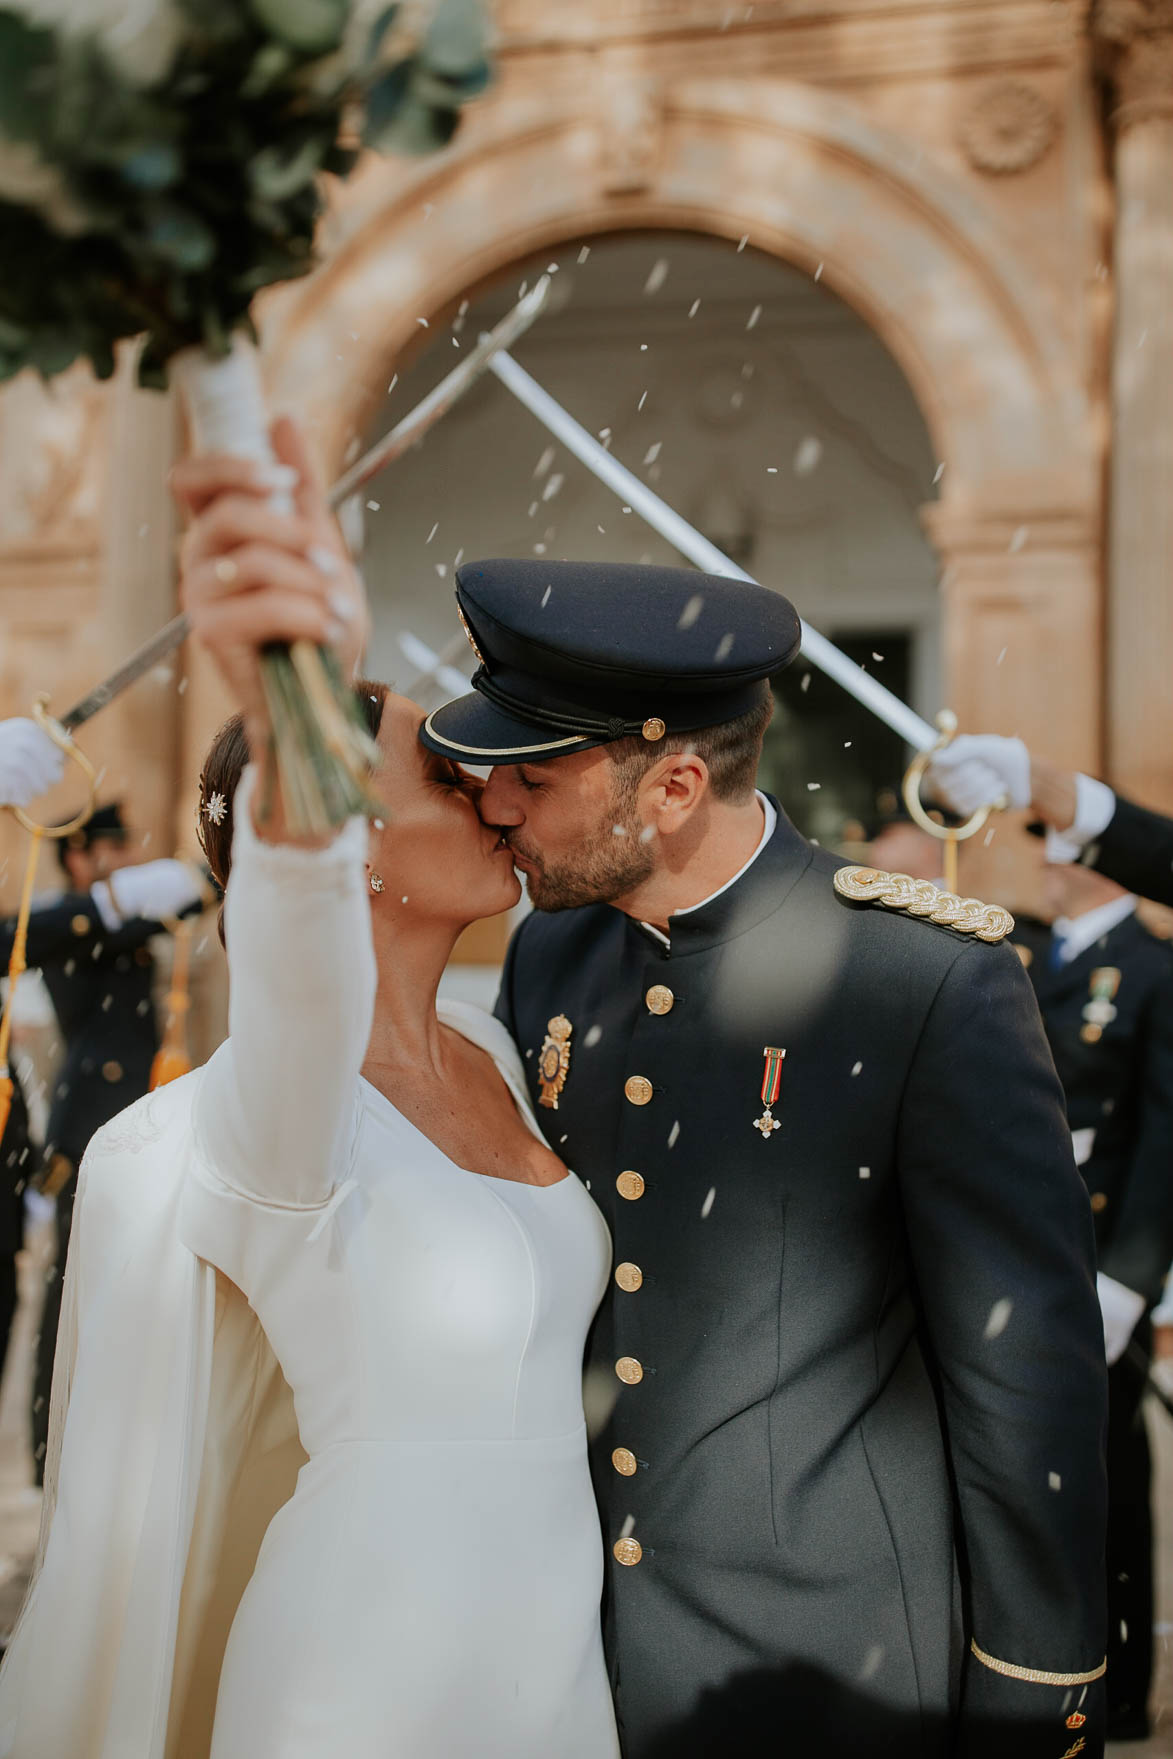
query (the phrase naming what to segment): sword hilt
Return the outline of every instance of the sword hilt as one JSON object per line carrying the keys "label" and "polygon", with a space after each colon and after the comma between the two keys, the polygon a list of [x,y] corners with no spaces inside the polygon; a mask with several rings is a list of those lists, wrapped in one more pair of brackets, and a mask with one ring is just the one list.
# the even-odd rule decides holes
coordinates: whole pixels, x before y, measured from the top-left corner
{"label": "sword hilt", "polygon": [[8,809],[27,832],[38,836],[43,835],[55,839],[66,838],[84,826],[93,814],[96,799],[97,779],[95,769],[86,755],[74,743],[67,729],[48,713],[49,696],[46,692],[36,697],[32,706],[32,718],[41,729],[82,772],[86,779],[89,797],[86,806],[66,823],[53,826],[41,824],[31,818],[18,806],[9,804]]}

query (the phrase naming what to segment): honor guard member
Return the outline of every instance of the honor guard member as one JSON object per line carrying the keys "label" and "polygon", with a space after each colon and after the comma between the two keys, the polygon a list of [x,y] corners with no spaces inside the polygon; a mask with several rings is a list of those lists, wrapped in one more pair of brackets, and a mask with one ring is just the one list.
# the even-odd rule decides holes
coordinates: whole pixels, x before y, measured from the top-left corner
{"label": "honor guard member", "polygon": [[1153,1552],[1150,1451],[1142,1402],[1151,1352],[1151,1311],[1160,1299],[1173,1245],[1173,948],[1149,933],[1136,916],[1137,897],[1079,864],[1048,868],[1049,901],[1058,914],[1050,929],[1040,925],[1016,929],[1015,944],[1028,968],[1065,1095],[1077,1161],[1089,1190],[1097,1238],[1099,1288],[1109,1369],[1108,1482],[1108,1670],[1105,1681],[1109,1739],[1145,1739],[1149,1731],[1147,1708],[1153,1665]]}
{"label": "honor guard member", "polygon": [[953,809],[965,815],[1000,798],[1013,808],[1031,807],[1038,815],[1046,835],[1048,860],[1054,863],[1079,861],[1128,889],[1168,906],[1173,906],[1173,819],[1119,796],[1102,781],[1061,767],[1030,752],[1021,740],[991,735],[970,735],[957,738],[936,757],[927,774],[927,781]]}
{"label": "honor guard member", "polygon": [[803,839],[752,782],[776,673],[798,653],[800,621],[784,598],[757,586],[678,569],[504,560],[466,564],[457,573],[458,608],[479,661],[473,693],[430,714],[420,732],[430,749],[489,768],[481,814],[506,832],[536,905],[510,946],[497,1012],[521,1047],[536,1114],[551,1145],[588,1184],[611,1228],[616,1262],[588,1353],[616,1397],[593,1452],[608,1564],[607,1639],[627,1759],[773,1753],[1060,1758],[1102,1752],[1105,1371],[1088,1197],[1075,1168],[1059,1085],[1005,912],[881,871],[847,867]]}
{"label": "honor guard member", "polygon": [[[165,929],[163,920],[198,910],[212,894],[196,871],[171,858],[132,865],[119,805],[98,807],[85,826],[55,844],[68,889],[35,901],[28,925],[27,965],[39,969],[53,1005],[64,1045],[64,1055],[53,1084],[38,1185],[55,1202],[58,1245],[47,1279],[33,1390],[32,1433],[36,1475],[40,1481],[48,1429],[49,1395],[77,1169],[92,1134],[148,1089],[152,1060],[158,1047],[158,1028],[153,1001],[154,963],[148,942]],[[0,919],[0,969],[6,969],[15,930],[15,918]]]}

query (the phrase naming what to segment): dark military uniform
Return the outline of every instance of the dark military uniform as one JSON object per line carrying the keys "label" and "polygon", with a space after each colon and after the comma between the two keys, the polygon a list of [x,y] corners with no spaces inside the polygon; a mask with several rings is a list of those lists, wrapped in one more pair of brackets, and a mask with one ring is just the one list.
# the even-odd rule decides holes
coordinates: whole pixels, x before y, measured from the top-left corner
{"label": "dark military uniform", "polygon": [[8,1118],[0,1138],[0,1371],[4,1364],[17,1301],[16,1255],[24,1244],[24,1190],[35,1165],[35,1152],[31,1137],[25,1096],[15,1069],[10,1067],[13,1090]]}
{"label": "dark military uniform", "polygon": [[[147,943],[164,925],[140,919],[128,920],[115,931],[107,929],[89,893],[69,893],[44,907],[34,909],[29,920],[27,958],[29,966],[39,969],[51,997],[66,1050],[53,1085],[43,1156],[43,1179],[55,1198],[58,1241],[57,1261],[47,1283],[33,1394],[33,1447],[39,1473],[47,1436],[49,1392],[77,1169],[87,1144],[98,1128],[147,1091],[152,1060],[158,1045],[158,1029],[152,997],[153,961]],[[11,950],[15,919],[0,920],[0,964],[6,965]]]}
{"label": "dark military uniform", "polygon": [[[671,942],[605,903],[527,918],[510,946],[497,1013],[522,1048],[538,1118],[551,1145],[589,1185],[612,1229],[616,1267],[588,1351],[617,1401],[593,1455],[608,1556],[606,1635],[627,1759],[770,1754],[1060,1759],[1102,1751],[1105,1372],[1089,1200],[1075,1170],[1060,1090],[1028,982],[1011,948],[904,914],[887,880],[846,879],[783,818],[756,858],[723,892],[671,919]],[[690,732],[740,718],[761,725],[762,683],[798,651],[799,619],[784,599],[755,585],[679,570],[502,560],[465,564],[457,573],[458,606],[479,661],[473,693],[430,714],[420,736],[432,749],[480,764],[531,766],[621,739],[678,752]],[[907,901],[996,941],[1010,920],[923,887]]]}
{"label": "dark military uniform", "polygon": [[1151,811],[1117,795],[1113,817],[1098,839],[1085,850],[1082,860],[1127,889],[1166,905],[1173,906],[1173,818]]}
{"label": "dark military uniform", "polygon": [[[534,1102],[540,1099],[537,1059],[552,1016],[572,1021],[570,1069],[556,1110],[536,1108],[549,1142],[589,1184],[613,1232],[617,1276],[594,1331],[591,1358],[619,1393],[594,1457],[609,1558],[608,1636],[627,1754],[948,1753],[958,1705],[974,1752],[997,1730],[1000,1752],[1064,1753],[1071,1712],[1093,1752],[1100,1686],[1030,1684],[975,1658],[1054,1675],[1096,1673],[1104,1656],[1100,1434],[1103,1364],[1088,1208],[1073,1167],[1060,1094],[1025,978],[1012,952],[836,896],[833,858],[812,848],[782,819],[771,843],[730,891],[673,924],[670,952],[638,924],[604,905],[525,921],[511,946],[498,1012],[526,1055]],[[765,1045],[786,1049],[774,1133],[758,1131]]]}
{"label": "dark military uniform", "polygon": [[[1056,968],[1050,957],[1052,936],[1046,927],[1021,925],[1014,940],[1031,954],[1028,965],[1066,1098],[1071,1130],[1095,1132],[1081,1169],[1091,1194],[1101,1271],[1144,1297],[1150,1308],[1159,1300],[1173,1249],[1173,948],[1153,937],[1132,914],[1071,961]],[[1111,1713],[1122,1721],[1142,1723],[1152,1676],[1153,1603],[1150,1452],[1142,1404],[1149,1330],[1146,1318],[1134,1334],[1137,1352],[1128,1352],[1110,1369],[1108,1572],[1109,1618],[1107,1696]]]}

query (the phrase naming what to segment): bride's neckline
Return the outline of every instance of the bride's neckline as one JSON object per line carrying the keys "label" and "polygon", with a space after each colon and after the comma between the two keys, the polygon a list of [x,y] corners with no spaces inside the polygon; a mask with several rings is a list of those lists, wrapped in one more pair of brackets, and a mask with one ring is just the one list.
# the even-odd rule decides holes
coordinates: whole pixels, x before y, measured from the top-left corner
{"label": "bride's neckline", "polygon": [[[448,1155],[398,1108],[390,1098],[366,1076],[360,1073],[359,1080],[363,1087],[450,1166],[469,1177],[536,1191],[553,1190],[570,1183],[574,1176],[571,1168],[562,1177],[548,1183],[537,1183],[481,1172],[461,1166]],[[508,1090],[523,1122],[535,1137],[548,1147],[529,1110],[528,1098],[524,1090],[489,1045],[467,1030],[462,1023],[464,1006],[442,1002],[437,1010],[441,1022],[489,1055]],[[506,1031],[487,1013],[483,1019],[501,1032]]]}

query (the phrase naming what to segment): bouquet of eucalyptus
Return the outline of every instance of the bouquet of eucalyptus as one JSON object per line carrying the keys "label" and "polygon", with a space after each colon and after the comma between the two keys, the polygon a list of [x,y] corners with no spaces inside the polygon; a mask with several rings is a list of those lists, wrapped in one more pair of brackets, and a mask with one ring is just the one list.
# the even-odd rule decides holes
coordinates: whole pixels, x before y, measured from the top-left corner
{"label": "bouquet of eucalyptus", "polygon": [[[114,372],[116,342],[142,335],[138,372],[143,385],[165,386],[171,369],[187,400],[194,445],[269,461],[270,452],[248,308],[260,288],[305,274],[314,264],[314,229],[323,204],[321,174],[347,175],[362,148],[420,153],[450,140],[462,105],[488,82],[480,0],[435,0],[413,8],[351,0],[11,0],[0,8],[0,382],[29,365],[48,378],[84,356],[102,379]],[[298,644],[267,654],[264,664],[286,807],[298,828],[320,831],[365,807],[370,746],[330,653]]]}

